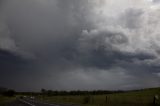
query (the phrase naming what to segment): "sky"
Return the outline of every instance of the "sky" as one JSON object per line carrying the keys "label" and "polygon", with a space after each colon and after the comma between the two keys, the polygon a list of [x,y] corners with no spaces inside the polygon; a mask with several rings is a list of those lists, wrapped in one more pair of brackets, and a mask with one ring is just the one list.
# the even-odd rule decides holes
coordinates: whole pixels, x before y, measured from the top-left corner
{"label": "sky", "polygon": [[14,89],[20,91],[40,91],[41,88],[56,90],[120,90],[136,89],[156,87],[160,86],[160,26],[160,0],[1,0],[0,3],[0,86]]}

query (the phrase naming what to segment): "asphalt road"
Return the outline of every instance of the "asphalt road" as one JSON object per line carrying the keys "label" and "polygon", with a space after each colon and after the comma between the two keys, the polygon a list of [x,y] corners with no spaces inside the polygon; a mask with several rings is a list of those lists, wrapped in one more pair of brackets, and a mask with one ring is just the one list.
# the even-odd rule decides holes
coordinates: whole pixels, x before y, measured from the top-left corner
{"label": "asphalt road", "polygon": [[3,105],[4,106],[74,106],[72,105],[63,105],[51,104],[40,102],[28,99],[17,99],[17,100],[9,104]]}

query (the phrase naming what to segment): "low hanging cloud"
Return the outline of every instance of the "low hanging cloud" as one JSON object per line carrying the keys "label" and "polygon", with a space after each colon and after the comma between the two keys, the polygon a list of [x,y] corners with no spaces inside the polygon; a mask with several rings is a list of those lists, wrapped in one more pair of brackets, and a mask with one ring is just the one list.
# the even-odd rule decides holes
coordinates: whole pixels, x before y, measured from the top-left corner
{"label": "low hanging cloud", "polygon": [[[29,0],[25,1],[17,0],[11,1],[7,0],[3,0],[2,3],[0,22],[0,50],[1,48],[0,54],[4,54],[0,58],[4,58],[6,62],[0,61],[3,65],[2,74],[5,70],[5,77],[1,80],[2,86],[6,86],[20,90],[38,90],[42,88],[67,90],[76,89],[131,89],[147,87],[154,87],[159,86],[159,59],[160,44],[159,41],[159,29],[160,25],[159,20],[160,15],[159,10],[159,3],[157,0],[153,1],[145,0],[133,1],[123,0],[119,1],[113,0],[112,1],[106,0],[69,0],[65,1],[59,0]],[[13,74],[9,76],[6,76],[10,71],[6,66],[14,63],[12,70]],[[28,83],[33,79],[35,83]]]}
{"label": "low hanging cloud", "polygon": [[11,38],[9,29],[8,28],[5,22],[5,20],[3,20],[2,16],[1,18],[0,21],[1,19],[0,23],[1,27],[0,25],[0,48],[5,50],[16,51],[17,48],[15,43],[13,39]]}

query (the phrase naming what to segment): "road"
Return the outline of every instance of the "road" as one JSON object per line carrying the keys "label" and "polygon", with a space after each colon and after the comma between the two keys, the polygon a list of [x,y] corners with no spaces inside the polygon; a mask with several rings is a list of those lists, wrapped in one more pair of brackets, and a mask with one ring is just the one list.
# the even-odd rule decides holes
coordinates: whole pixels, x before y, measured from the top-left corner
{"label": "road", "polygon": [[74,106],[72,105],[63,105],[51,104],[40,102],[27,99],[17,99],[17,100],[9,104],[3,106]]}

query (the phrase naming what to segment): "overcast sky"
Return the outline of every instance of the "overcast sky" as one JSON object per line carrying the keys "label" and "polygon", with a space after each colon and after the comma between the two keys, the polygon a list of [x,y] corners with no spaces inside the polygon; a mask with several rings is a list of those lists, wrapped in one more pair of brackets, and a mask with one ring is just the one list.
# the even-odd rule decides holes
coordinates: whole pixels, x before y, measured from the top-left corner
{"label": "overcast sky", "polygon": [[156,87],[160,86],[160,11],[160,4],[159,0],[1,0],[0,3],[0,86],[6,87],[21,91],[37,91],[42,88],[56,90],[96,90],[100,89],[107,90],[115,90],[120,89],[124,90],[129,89],[135,89],[152,87]]}

